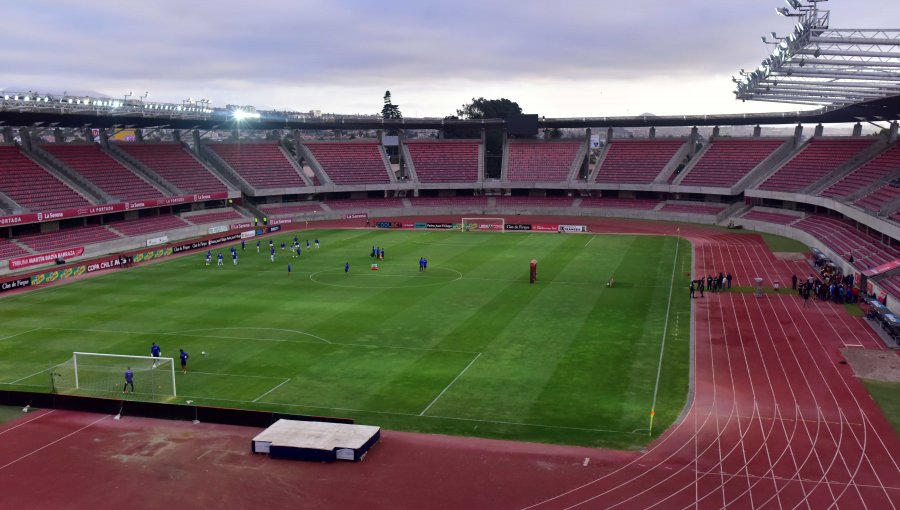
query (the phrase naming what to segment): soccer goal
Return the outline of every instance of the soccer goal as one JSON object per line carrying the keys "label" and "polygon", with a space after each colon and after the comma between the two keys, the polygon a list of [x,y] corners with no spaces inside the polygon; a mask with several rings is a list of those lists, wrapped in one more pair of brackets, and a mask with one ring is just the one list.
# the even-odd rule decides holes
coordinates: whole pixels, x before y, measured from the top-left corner
{"label": "soccer goal", "polygon": [[463,232],[470,231],[492,231],[505,232],[505,222],[504,218],[462,218],[461,229]]}
{"label": "soccer goal", "polygon": [[133,374],[134,394],[150,400],[160,400],[176,396],[175,363],[173,358],[79,352],[74,352],[71,359],[53,368],[52,380],[55,391],[66,393],[82,393],[105,396],[123,393],[126,370],[130,369]]}

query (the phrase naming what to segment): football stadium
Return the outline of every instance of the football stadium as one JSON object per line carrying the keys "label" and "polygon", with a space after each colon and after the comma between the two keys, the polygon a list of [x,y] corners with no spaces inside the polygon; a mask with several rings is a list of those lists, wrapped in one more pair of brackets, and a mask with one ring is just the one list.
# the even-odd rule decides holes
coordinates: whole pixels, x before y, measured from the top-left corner
{"label": "football stadium", "polygon": [[[731,76],[735,100],[772,107],[758,112],[558,117],[530,112],[511,99],[474,99],[449,117],[404,116],[388,90],[378,115],[304,112],[194,99],[174,102],[131,91],[118,96],[23,87],[0,91],[0,508],[148,508],[170,503],[191,508],[582,508],[900,509],[900,73],[900,28],[841,29],[823,0],[787,0],[775,9],[789,28],[763,37],[762,64]],[[264,104],[265,86],[243,95]],[[879,26],[898,21],[871,16]]]}

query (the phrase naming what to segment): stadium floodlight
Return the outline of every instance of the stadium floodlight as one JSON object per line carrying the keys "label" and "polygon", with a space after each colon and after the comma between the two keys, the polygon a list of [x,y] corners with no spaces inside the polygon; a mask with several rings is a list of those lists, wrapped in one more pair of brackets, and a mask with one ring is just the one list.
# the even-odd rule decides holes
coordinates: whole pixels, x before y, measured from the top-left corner
{"label": "stadium floodlight", "polygon": [[802,6],[799,0],[785,0],[788,5],[794,9],[798,9]]}
{"label": "stadium floodlight", "polygon": [[239,121],[247,119],[260,119],[260,114],[256,112],[250,112],[238,109],[233,111],[233,118]]}

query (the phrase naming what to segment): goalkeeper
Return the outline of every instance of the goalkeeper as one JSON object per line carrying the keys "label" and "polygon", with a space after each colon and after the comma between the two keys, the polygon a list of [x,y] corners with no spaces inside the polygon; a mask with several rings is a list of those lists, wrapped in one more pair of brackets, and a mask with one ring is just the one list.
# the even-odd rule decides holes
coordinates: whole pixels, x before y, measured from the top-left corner
{"label": "goalkeeper", "polygon": [[151,356],[156,359],[154,359],[153,365],[154,369],[158,364],[158,358],[160,358],[161,354],[161,350],[159,345],[155,342],[153,342],[151,348]]}
{"label": "goalkeeper", "polygon": [[130,365],[124,373],[125,382],[123,388],[123,393],[128,393],[127,389],[130,385],[131,389],[131,392],[134,393],[133,375],[134,375]]}

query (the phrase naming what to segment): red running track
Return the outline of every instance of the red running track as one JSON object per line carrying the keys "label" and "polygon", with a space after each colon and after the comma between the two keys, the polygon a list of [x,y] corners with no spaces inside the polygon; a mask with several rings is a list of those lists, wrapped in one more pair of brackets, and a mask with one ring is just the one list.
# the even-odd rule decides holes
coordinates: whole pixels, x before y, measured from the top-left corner
{"label": "red running track", "polygon": [[[192,507],[423,508],[499,508],[522,509],[602,508],[639,509],[894,509],[900,508],[900,440],[838,352],[846,345],[882,350],[881,342],[860,318],[849,317],[840,306],[811,300],[807,306],[788,289],[759,299],[747,293],[709,293],[693,302],[694,364],[694,396],[684,418],[641,453],[389,432],[363,463],[326,465],[269,460],[246,451],[255,429],[134,419],[112,420],[110,416],[42,411],[0,428],[0,508],[156,508],[163,504]],[[789,283],[791,274],[809,274],[807,263],[777,260],[757,235],[727,233],[684,225],[679,232],[693,242],[695,276],[731,271],[737,285],[748,286],[755,276]],[[622,220],[596,220],[592,231],[672,234],[673,226]],[[563,219],[520,218],[524,221],[559,222]]]}

